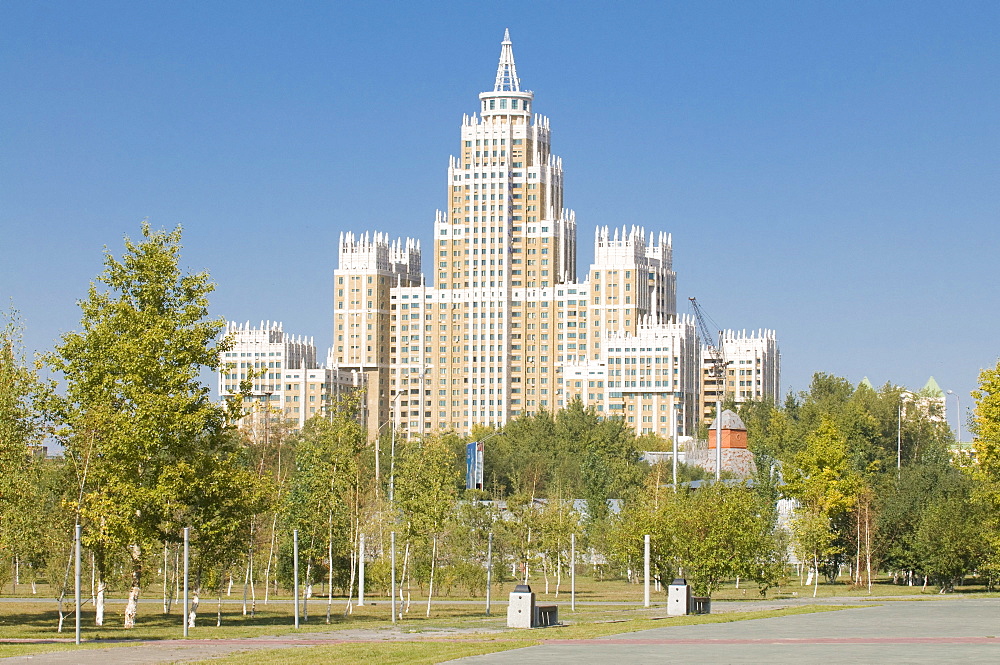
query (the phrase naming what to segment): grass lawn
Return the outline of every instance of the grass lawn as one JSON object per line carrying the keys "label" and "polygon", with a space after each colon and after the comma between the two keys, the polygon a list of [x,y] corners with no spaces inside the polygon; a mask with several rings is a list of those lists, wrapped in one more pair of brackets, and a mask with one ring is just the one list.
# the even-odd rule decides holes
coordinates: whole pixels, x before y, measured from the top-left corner
{"label": "grass lawn", "polygon": [[411,664],[415,665],[432,664],[469,656],[491,653],[535,645],[537,641],[525,640],[510,641],[443,643],[438,642],[376,643],[365,643],[310,647],[295,647],[286,649],[257,650],[250,652],[236,653],[226,657],[203,661],[193,665],[241,665],[249,662],[262,665],[354,665],[360,663],[379,665]]}
{"label": "grass lawn", "polygon": [[[577,576],[577,613],[569,613],[569,586],[565,579],[556,597],[554,579],[546,594],[544,580],[530,581],[539,602],[560,602],[560,618],[569,625],[550,632],[557,637],[590,637],[665,625],[666,620],[656,621],[649,617],[662,612],[666,592],[653,592],[652,602],[661,606],[647,611],[641,606],[642,586],[618,580],[597,580],[588,576]],[[2,642],[12,639],[62,640],[73,637],[73,615],[67,616],[62,634],[55,631],[58,621],[55,601],[45,597],[49,589],[39,584],[38,595],[30,596],[30,586],[20,585],[17,596],[0,601],[0,657],[77,648],[60,642],[29,645]],[[192,638],[245,638],[292,633],[292,604],[286,592],[273,598],[267,606],[258,600],[256,617],[243,616],[238,589],[223,599],[221,627],[216,627],[217,598],[202,598],[196,627],[189,630]],[[84,604],[82,637],[87,646],[109,646],[116,641],[181,639],[180,603],[175,601],[171,614],[164,616],[157,589],[151,589],[140,603],[136,629],[125,631],[121,626],[124,609],[124,598],[108,598],[104,628],[93,627],[93,605]],[[505,604],[494,604],[492,617],[485,617],[483,599],[456,594],[436,597],[430,618],[425,617],[425,599],[416,587],[412,591],[410,612],[404,615],[401,629],[413,632],[451,628],[469,631],[503,631],[505,626]],[[309,601],[309,621],[302,624],[302,632],[389,628],[389,601],[370,590],[366,607],[355,607],[352,615],[344,616],[345,599],[334,597],[330,625],[325,623],[326,599],[318,596]],[[871,595],[904,599],[942,599],[959,594],[939,595],[937,587],[904,586],[885,583],[875,585]],[[762,599],[755,586],[729,584],[712,595],[714,600],[751,601]],[[818,597],[853,597],[860,601],[870,596],[866,588],[853,588],[844,583],[819,585]],[[812,598],[812,587],[800,586],[795,578],[768,592],[767,599]],[[726,613],[704,617],[685,617],[683,621],[726,621],[738,618]],[[494,599],[505,600],[513,582],[494,587]],[[988,596],[982,587],[959,587],[958,593]],[[509,648],[492,639],[484,642],[481,634],[476,639],[499,648]],[[739,612],[739,620],[763,615]],[[452,600],[474,601],[466,604],[452,604]],[[614,603],[609,605],[585,605],[589,602]],[[612,620],[626,623],[601,624]],[[433,650],[433,645],[420,648]]]}
{"label": "grass lawn", "polygon": [[61,651],[69,651],[81,649],[89,649],[119,647],[117,646],[126,647],[130,643],[105,643],[96,642],[92,643],[86,643],[79,646],[71,643],[48,643],[40,644],[36,643],[26,644],[6,644],[0,643],[0,658],[31,655]]}

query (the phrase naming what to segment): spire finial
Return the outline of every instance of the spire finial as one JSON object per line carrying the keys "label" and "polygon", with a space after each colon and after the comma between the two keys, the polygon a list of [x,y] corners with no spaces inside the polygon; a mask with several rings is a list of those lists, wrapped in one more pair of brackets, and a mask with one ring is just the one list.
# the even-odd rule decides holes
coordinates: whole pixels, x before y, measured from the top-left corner
{"label": "spire finial", "polygon": [[504,38],[501,45],[501,51],[494,91],[497,92],[520,92],[520,87],[519,78],[517,77],[512,48],[512,44],[510,40],[509,29],[505,29]]}

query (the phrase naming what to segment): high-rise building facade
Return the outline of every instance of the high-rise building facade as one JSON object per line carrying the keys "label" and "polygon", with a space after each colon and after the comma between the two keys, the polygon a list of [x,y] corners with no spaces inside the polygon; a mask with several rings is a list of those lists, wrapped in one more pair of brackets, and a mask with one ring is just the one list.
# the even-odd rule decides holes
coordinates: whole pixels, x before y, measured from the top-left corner
{"label": "high-rise building facade", "polygon": [[706,423],[715,418],[715,402],[731,398],[737,405],[752,400],[770,399],[777,403],[780,399],[780,354],[775,331],[766,329],[751,331],[724,330],[719,333],[722,355],[726,363],[724,377],[716,377],[709,353],[704,353],[701,371],[702,381],[702,416]]}
{"label": "high-rise building facade", "polygon": [[577,397],[609,416],[622,416],[636,431],[667,435],[692,431],[700,405],[700,346],[693,321],[677,314],[671,236],[631,226],[597,228],[594,261],[584,280],[578,282],[576,217],[563,203],[563,161],[553,153],[550,120],[534,111],[534,93],[521,88],[509,36],[505,33],[493,89],[479,95],[477,112],[463,117],[458,152],[447,164],[447,208],[435,214],[433,245],[427,248],[432,281],[421,274],[421,245],[411,238],[392,242],[385,234],[342,235],[334,278],[333,346],[328,357],[329,367],[365,374],[370,432],[389,422],[412,435],[445,430],[468,431],[477,425],[496,426],[523,414],[558,410]]}

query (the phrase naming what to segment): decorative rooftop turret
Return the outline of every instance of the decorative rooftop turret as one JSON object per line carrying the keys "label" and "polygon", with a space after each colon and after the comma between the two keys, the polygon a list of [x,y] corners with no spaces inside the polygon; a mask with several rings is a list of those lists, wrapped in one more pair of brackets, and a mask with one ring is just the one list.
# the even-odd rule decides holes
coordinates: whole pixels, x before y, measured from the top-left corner
{"label": "decorative rooftop turret", "polygon": [[520,82],[516,72],[516,68],[513,55],[512,44],[510,40],[509,29],[505,29],[504,39],[501,44],[501,53],[496,78],[494,91],[499,92],[520,92]]}
{"label": "decorative rooftop turret", "polygon": [[525,123],[531,117],[530,109],[533,98],[533,92],[526,90],[522,91],[517,73],[508,29],[501,44],[501,52],[493,91],[480,93],[479,97],[481,101],[481,114],[484,120],[491,117],[502,116],[510,116],[522,118]]}

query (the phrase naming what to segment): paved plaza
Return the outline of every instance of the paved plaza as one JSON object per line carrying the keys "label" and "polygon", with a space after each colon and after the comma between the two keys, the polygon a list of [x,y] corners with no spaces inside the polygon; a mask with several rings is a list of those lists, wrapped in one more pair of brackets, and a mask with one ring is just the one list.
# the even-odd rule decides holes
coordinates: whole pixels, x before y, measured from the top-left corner
{"label": "paved plaza", "polygon": [[[671,626],[587,640],[561,639],[559,628],[507,633],[545,642],[537,646],[460,659],[454,662],[470,665],[519,665],[573,663],[658,663],[673,662],[797,664],[820,663],[1000,663],[1000,599],[951,598],[939,600],[879,600],[868,606],[826,612],[702,625]],[[411,635],[389,627],[378,629],[307,632],[260,638],[169,640],[106,649],[76,650],[1,659],[0,663],[24,663],[60,665],[120,665],[185,662],[246,650],[245,661],[252,664],[254,650],[354,642],[376,642],[426,639],[449,642],[469,630],[447,629]],[[801,599],[797,601],[719,602],[720,609],[763,609],[814,602]],[[822,604],[865,604],[858,598],[821,599]],[[568,611],[562,618],[573,621]]]}
{"label": "paved plaza", "polygon": [[766,663],[770,665],[820,663],[1000,663],[1000,599],[949,599],[939,600],[888,601],[871,607],[717,624],[666,627],[589,640],[553,640],[539,646],[462,659],[454,662],[470,665],[519,665],[573,663],[661,663],[666,662],[732,664]]}

